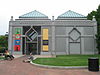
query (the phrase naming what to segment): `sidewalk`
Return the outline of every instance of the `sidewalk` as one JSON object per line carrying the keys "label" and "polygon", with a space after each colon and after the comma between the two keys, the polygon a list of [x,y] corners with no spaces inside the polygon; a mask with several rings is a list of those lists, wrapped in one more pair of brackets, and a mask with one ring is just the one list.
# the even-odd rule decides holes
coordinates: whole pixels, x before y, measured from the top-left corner
{"label": "sidewalk", "polygon": [[36,58],[46,58],[57,57],[55,55],[51,56],[53,55],[32,55]]}
{"label": "sidewalk", "polygon": [[[2,61],[0,61],[0,75],[100,75],[100,71],[98,72],[92,72],[87,70],[89,69],[50,69],[39,67],[32,65],[29,63],[24,63],[23,60],[27,59],[28,56],[24,56],[17,58],[11,61],[6,61],[8,60]],[[15,57],[17,57],[16,55]]]}
{"label": "sidewalk", "polygon": [[25,55],[12,55],[16,58],[18,58],[23,56]]}

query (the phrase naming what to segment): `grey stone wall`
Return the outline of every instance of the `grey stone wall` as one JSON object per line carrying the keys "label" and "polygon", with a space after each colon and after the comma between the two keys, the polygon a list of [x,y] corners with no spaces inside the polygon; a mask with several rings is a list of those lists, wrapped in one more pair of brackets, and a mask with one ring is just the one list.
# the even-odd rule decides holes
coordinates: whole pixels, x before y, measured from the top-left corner
{"label": "grey stone wall", "polygon": [[56,27],[55,31],[56,35],[66,35],[66,31],[65,33],[66,30],[66,27]]}
{"label": "grey stone wall", "polygon": [[[14,42],[13,37],[14,28],[18,27],[22,28],[22,26],[41,26],[41,34],[42,34],[42,29],[44,28],[48,28],[49,30],[49,52],[42,52],[42,38],[41,41],[41,54],[50,54],[55,51],[57,55],[58,54],[93,54],[97,53],[96,46],[95,35],[97,32],[96,26],[97,27],[96,21],[92,21],[84,19],[57,19],[53,21],[52,21],[49,19],[40,19],[42,20],[38,19],[17,19],[14,21],[10,21],[9,24],[9,50],[12,50],[13,52],[13,45],[14,47],[13,40]],[[22,52],[17,53],[20,54],[22,54]],[[76,41],[76,38],[80,38],[78,39]],[[42,37],[42,35],[41,35],[38,36]],[[17,54],[16,52],[13,53]],[[80,37],[77,37],[78,36]]]}
{"label": "grey stone wall", "polygon": [[94,50],[94,38],[84,38],[84,50],[85,54],[94,54],[95,53]]}
{"label": "grey stone wall", "polygon": [[92,27],[84,27],[84,35],[93,35],[94,33],[94,28]]}

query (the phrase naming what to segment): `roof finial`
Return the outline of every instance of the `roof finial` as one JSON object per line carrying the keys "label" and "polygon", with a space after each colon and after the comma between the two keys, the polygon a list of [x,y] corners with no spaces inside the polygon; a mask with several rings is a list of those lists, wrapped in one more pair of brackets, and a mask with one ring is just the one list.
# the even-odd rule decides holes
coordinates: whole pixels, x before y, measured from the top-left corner
{"label": "roof finial", "polygon": [[13,21],[13,17],[12,15],[10,21]]}
{"label": "roof finial", "polygon": [[52,16],[52,21],[54,21],[54,16]]}

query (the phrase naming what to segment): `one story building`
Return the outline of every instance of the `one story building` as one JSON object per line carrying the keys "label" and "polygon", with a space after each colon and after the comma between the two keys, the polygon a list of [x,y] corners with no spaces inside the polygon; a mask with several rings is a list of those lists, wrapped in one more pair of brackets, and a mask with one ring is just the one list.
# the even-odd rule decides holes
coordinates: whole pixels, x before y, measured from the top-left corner
{"label": "one story building", "polygon": [[13,16],[9,22],[9,38],[8,50],[11,51],[12,54],[20,54],[20,55],[24,54],[28,54],[32,53],[37,55],[41,55],[56,54],[56,55],[61,54],[59,55],[66,54],[95,54],[98,52],[96,48],[96,44],[95,35],[97,32],[97,23],[94,17],[92,21],[91,20],[87,20],[86,16],[80,14],[70,10],[60,15],[59,15],[57,19],[56,18],[55,20],[53,15],[52,20],[50,19],[44,14],[38,11],[34,10],[34,11],[27,13],[18,17],[20,18],[18,19],[13,20]]}

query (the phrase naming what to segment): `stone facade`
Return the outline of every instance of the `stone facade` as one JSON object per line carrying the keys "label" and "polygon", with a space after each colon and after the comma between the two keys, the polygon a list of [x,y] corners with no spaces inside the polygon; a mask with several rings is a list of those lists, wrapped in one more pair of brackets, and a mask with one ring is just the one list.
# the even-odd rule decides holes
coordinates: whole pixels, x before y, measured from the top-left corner
{"label": "stone facade", "polygon": [[[54,20],[51,20],[47,18],[36,18],[32,17],[34,18],[23,18],[15,19],[14,21],[12,18],[10,22],[9,20],[9,42],[8,49],[10,50],[12,54],[29,54],[29,52],[27,53],[28,50],[32,49],[30,44],[37,46],[36,49],[35,54],[41,55],[44,54],[48,55],[49,54],[54,54],[58,55],[67,54],[97,54],[98,52],[96,48],[96,44],[95,35],[97,32],[97,24],[95,20],[91,21],[92,20],[88,20],[84,17],[85,18],[70,17],[72,18],[58,18]],[[21,29],[20,34],[20,49],[19,51],[15,51],[14,49],[15,41],[14,43],[17,34],[14,33],[17,27]],[[45,41],[48,41],[48,49],[47,51],[43,51],[43,29],[48,29],[48,40]],[[28,31],[29,31],[31,35],[30,29],[32,26],[34,32],[34,30],[36,30],[38,34],[37,36],[37,40],[34,39],[33,41],[27,41],[27,35]],[[25,27],[27,27],[26,30],[25,32]],[[28,28],[29,26],[29,30]],[[33,51],[34,53],[34,50]]]}

